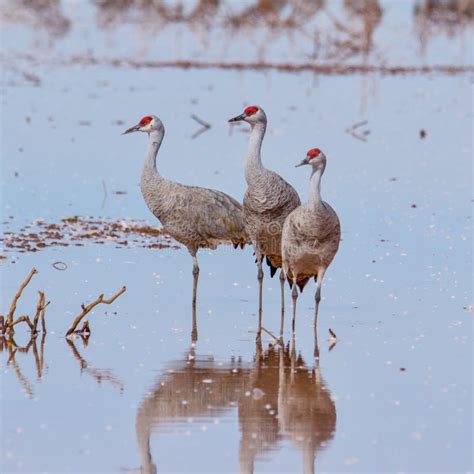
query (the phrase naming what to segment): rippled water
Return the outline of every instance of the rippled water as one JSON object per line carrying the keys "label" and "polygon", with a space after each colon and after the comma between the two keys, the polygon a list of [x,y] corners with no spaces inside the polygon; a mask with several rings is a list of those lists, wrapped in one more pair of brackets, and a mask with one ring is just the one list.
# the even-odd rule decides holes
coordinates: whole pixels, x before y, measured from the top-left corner
{"label": "rippled water", "polygon": [[[26,253],[5,249],[1,263],[1,313],[7,313],[14,294],[33,266],[39,270],[20,300],[16,315],[34,314],[39,290],[52,302],[46,310],[47,335],[30,342],[26,327],[17,326],[14,342],[1,339],[1,472],[237,472],[472,472],[472,69],[458,74],[364,74],[320,75],[247,69],[235,70],[119,66],[103,59],[260,61],[252,46],[267,32],[266,25],[246,26],[233,33],[220,24],[202,37],[189,25],[169,20],[140,29],[133,8],[113,26],[102,23],[104,10],[85,2],[60,2],[61,22],[49,11],[51,30],[27,9],[28,2],[6,2],[23,8],[10,9],[2,28],[2,230],[14,233],[39,219],[52,224],[73,216],[95,219],[154,222],[142,200],[138,184],[147,138],[119,135],[142,116],[153,112],[162,119],[168,132],[158,158],[160,172],[181,182],[222,189],[240,200],[245,190],[242,163],[248,137],[244,126],[230,129],[226,121],[249,103],[260,103],[270,119],[262,153],[265,164],[283,175],[307,200],[308,170],[293,167],[311,147],[319,146],[329,158],[322,186],[323,197],[338,211],[343,230],[340,250],[325,278],[319,321],[320,361],[315,360],[312,323],[314,288],[309,285],[299,301],[295,341],[287,324],[284,349],[272,345],[268,335],[256,346],[257,302],[256,270],[251,249],[202,251],[197,314],[198,341],[192,344],[191,260],[186,250],[84,241],[85,246],[50,246]],[[393,64],[471,66],[470,25],[447,36],[445,30],[432,34],[421,57],[412,3],[386,2],[366,62],[380,65],[378,51]],[[63,338],[73,318],[102,292],[107,298],[126,284],[128,290],[110,306],[98,305],[89,319],[92,333],[88,340]],[[266,275],[264,282],[264,326],[276,334],[279,327],[279,281]],[[310,44],[299,39],[294,59],[271,42],[262,60],[305,62]],[[211,128],[192,140],[199,127],[191,113],[210,123]],[[74,55],[99,59],[95,64],[75,63]],[[355,137],[346,130],[364,120]],[[329,327],[337,334],[338,343],[331,346]],[[275,33],[281,42],[291,46],[291,38]],[[349,64],[365,60],[358,55],[346,59]]]}

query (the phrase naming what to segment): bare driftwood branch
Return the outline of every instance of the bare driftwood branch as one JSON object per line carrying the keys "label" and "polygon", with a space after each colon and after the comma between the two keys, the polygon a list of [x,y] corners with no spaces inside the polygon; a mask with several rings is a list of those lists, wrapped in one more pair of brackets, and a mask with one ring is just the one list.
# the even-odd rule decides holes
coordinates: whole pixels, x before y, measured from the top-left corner
{"label": "bare driftwood branch", "polygon": [[23,322],[26,322],[32,332],[33,332],[33,324],[30,319],[27,315],[24,315],[18,318],[10,324],[9,323],[8,327],[11,331],[16,324]]}
{"label": "bare driftwood branch", "polygon": [[13,299],[8,315],[8,322],[3,329],[3,333],[5,333],[7,328],[13,323],[14,314],[15,312],[17,303],[23,291],[30,281],[35,274],[39,272],[34,268],[33,268],[26,279],[17,291]]}
{"label": "bare driftwood branch", "polygon": [[49,302],[45,303],[45,296],[44,292],[39,291],[39,299],[35,315],[33,322],[33,325],[32,332],[36,334],[40,315],[41,315],[43,330],[44,332],[45,330],[44,314],[45,308],[51,303]]}
{"label": "bare driftwood branch", "polygon": [[126,287],[124,286],[114,295],[108,299],[104,299],[104,295],[102,294],[93,302],[86,306],[83,303],[81,306],[82,311],[74,320],[71,326],[67,332],[65,337],[69,336],[75,332],[78,325],[83,318],[87,314],[96,306],[101,303],[108,305],[112,303],[122,294],[126,291]]}
{"label": "bare driftwood branch", "polygon": [[[50,304],[49,300],[46,304],[43,304],[42,308],[41,311],[41,321],[43,336],[43,338],[45,333],[46,335],[47,329],[46,331],[45,316],[45,308]],[[43,303],[44,303],[44,293],[43,294]]]}

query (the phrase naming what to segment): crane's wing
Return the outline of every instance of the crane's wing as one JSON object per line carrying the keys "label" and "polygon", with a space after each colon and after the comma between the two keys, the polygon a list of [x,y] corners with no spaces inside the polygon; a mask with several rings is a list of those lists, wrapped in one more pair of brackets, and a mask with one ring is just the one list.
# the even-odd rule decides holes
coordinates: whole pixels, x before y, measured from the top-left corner
{"label": "crane's wing", "polygon": [[244,199],[244,208],[251,213],[266,216],[274,220],[281,216],[285,216],[294,209],[301,204],[298,194],[293,187],[277,174],[271,171],[247,189]]}
{"label": "crane's wing", "polygon": [[183,186],[182,192],[177,195],[173,206],[177,217],[179,215],[184,224],[198,237],[204,241],[215,241],[241,243],[245,243],[249,240],[245,231],[242,207],[241,204],[230,196],[220,191],[198,187],[193,187]]}

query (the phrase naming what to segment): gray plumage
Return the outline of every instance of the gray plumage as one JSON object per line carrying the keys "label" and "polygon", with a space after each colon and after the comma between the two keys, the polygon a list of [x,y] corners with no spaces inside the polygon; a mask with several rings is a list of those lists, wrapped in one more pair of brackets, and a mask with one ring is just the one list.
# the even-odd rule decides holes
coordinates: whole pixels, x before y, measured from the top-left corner
{"label": "gray plumage", "polygon": [[[320,190],[321,177],[326,165],[326,156],[318,149],[311,149],[305,159],[299,165],[308,164],[312,166],[312,173],[310,183],[310,196],[308,202],[300,206],[290,213],[284,224],[282,235],[282,247],[283,269],[293,289],[294,311],[296,307],[297,290],[296,285],[302,291],[310,278],[314,277],[317,285],[316,293],[315,326],[316,330],[318,308],[320,300],[321,286],[325,271],[329,266],[337,252],[339,245],[341,233],[339,218],[331,206],[321,199]],[[295,311],[293,317],[293,330],[294,326]]]}
{"label": "gray plumage", "polygon": [[195,312],[198,273],[199,269],[196,255],[199,248],[209,248],[214,249],[220,244],[231,244],[243,247],[249,240],[245,228],[243,212],[241,204],[223,192],[194,186],[188,186],[165,179],[156,169],[156,157],[165,133],[164,127],[160,119],[155,116],[147,116],[142,119],[139,124],[129,129],[124,133],[139,131],[149,133],[149,143],[145,158],[141,179],[141,190],[145,201],[149,209],[160,221],[165,231],[176,240],[186,246],[193,258],[193,273],[194,277],[193,296],[193,309]]}
{"label": "gray plumage", "polygon": [[[261,330],[262,296],[262,283],[263,277],[262,260],[265,256],[273,277],[277,268],[282,268],[281,247],[281,236],[284,222],[290,212],[300,205],[300,200],[294,188],[275,172],[264,167],[261,160],[261,146],[265,134],[267,119],[264,111],[259,106],[250,106],[245,109],[244,113],[230,120],[230,122],[243,120],[251,125],[251,131],[245,165],[245,176],[248,186],[243,203],[246,230],[253,245],[258,267],[259,293],[259,327],[257,333],[257,340],[260,336]],[[284,300],[284,276],[283,271],[280,277],[281,283],[282,313],[281,334],[283,330]]]}

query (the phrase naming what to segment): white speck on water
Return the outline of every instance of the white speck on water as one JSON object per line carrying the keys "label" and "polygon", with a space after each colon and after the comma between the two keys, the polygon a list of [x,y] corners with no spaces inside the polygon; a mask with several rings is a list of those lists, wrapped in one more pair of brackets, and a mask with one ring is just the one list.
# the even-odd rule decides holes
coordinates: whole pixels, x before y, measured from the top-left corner
{"label": "white speck on water", "polygon": [[350,457],[345,460],[345,464],[349,466],[352,465],[358,464],[359,463],[359,459],[358,458],[353,456],[354,457]]}
{"label": "white speck on water", "polygon": [[412,438],[418,441],[421,441],[422,437],[422,434],[419,432],[415,432],[411,433]]}
{"label": "white speck on water", "polygon": [[213,380],[211,379],[203,379],[202,382],[204,384],[212,384],[213,382]]}
{"label": "white speck on water", "polygon": [[182,400],[181,403],[183,405],[187,405],[188,403],[188,401],[186,400]]}
{"label": "white speck on water", "polygon": [[266,410],[270,410],[271,409],[271,405],[270,404],[266,404],[265,407]]}

